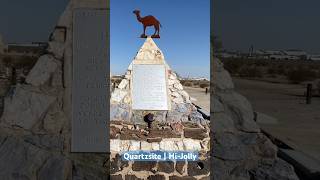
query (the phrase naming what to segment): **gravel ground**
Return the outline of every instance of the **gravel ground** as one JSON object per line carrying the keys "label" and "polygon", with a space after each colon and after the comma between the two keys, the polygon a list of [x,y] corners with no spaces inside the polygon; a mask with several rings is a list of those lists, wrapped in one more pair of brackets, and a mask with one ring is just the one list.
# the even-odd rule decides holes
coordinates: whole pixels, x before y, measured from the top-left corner
{"label": "gravel ground", "polygon": [[262,128],[274,136],[279,138],[290,145],[320,160],[320,97],[316,97],[312,98],[312,102],[309,106],[305,102],[305,97],[303,96],[306,89],[304,85],[271,83],[253,80],[249,80],[234,78],[235,87],[236,91],[248,98],[252,105],[255,111],[261,112],[274,117],[278,119],[278,124],[267,123],[265,124],[259,124]]}

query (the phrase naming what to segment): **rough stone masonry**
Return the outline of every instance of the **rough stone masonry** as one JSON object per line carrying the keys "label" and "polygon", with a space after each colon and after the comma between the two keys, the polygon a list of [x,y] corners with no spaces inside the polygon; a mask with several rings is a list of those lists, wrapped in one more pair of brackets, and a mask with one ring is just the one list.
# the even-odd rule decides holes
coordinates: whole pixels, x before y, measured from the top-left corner
{"label": "rough stone masonry", "polygon": [[[69,4],[57,23],[58,28],[53,33],[49,45],[48,52],[41,57],[28,75],[26,83],[17,86],[13,95],[5,98],[4,112],[0,122],[0,177],[9,180],[32,179],[48,180],[52,179],[66,180],[75,179],[79,180],[86,179],[92,180],[108,179],[108,168],[113,174],[130,168],[134,171],[141,172],[148,171],[150,179],[169,179],[178,179],[187,174],[194,177],[183,177],[183,179],[193,179],[207,169],[207,162],[197,163],[188,163],[188,169],[185,163],[176,163],[172,162],[148,164],[140,163],[135,164],[118,161],[119,156],[115,156],[109,167],[109,155],[90,153],[70,153],[71,119],[72,49],[72,16],[74,8],[107,8],[107,0],[71,0]],[[223,69],[223,65],[215,58],[214,72],[212,88],[213,92],[212,120],[213,136],[213,157],[211,157],[213,172],[210,176],[217,180],[228,180],[232,179],[241,180],[271,180],[275,179],[284,180],[293,180],[297,179],[292,167],[277,157],[277,149],[266,136],[261,133],[259,128],[253,119],[253,112],[250,103],[243,97],[233,91],[233,84],[228,72]],[[130,134],[130,138],[139,136],[135,127],[131,125],[129,121],[125,121],[118,126],[115,120],[114,127],[109,127],[116,132],[110,135],[115,135],[114,140],[121,139],[121,135]],[[192,129],[188,132],[184,128],[183,137],[197,133],[201,139],[206,136],[203,131],[189,123],[182,121],[186,127]],[[112,179],[138,179],[135,174],[129,174],[123,175],[119,173]],[[172,134],[170,130],[163,130],[167,133],[161,133],[162,140],[166,136],[171,139],[175,136],[182,138],[182,134],[178,135]],[[128,133],[122,134],[118,132],[119,127],[124,128]],[[180,126],[165,126],[165,128],[174,128],[179,132]],[[176,102],[181,101],[185,96],[177,97]],[[155,135],[153,140],[157,141],[157,131],[154,131]],[[173,85],[177,90],[181,89],[180,85]],[[123,137],[128,141],[133,142],[129,137]],[[179,114],[173,114],[172,117],[177,116],[182,119]],[[129,116],[123,114],[124,119]],[[124,87],[124,83],[118,88]]]}
{"label": "rough stone masonry", "polygon": [[[176,75],[166,62],[162,53],[155,43],[152,38],[148,37],[129,66],[124,78],[111,94],[110,107],[110,118],[111,138],[110,142],[111,158],[111,177],[115,178],[126,179],[127,176],[143,179],[148,179],[157,177],[159,179],[184,179],[188,178],[199,179],[204,179],[209,178],[210,172],[209,160],[210,138],[209,134],[210,130],[210,121],[203,118],[201,113],[198,112],[196,107],[191,102],[188,94],[180,83]],[[167,80],[169,105],[169,110],[137,110],[133,108],[132,104],[135,99],[131,98],[134,94],[139,92],[132,91],[134,85],[133,76],[136,72],[134,71],[133,66],[142,64],[147,65],[163,64],[167,73],[165,79]],[[152,150],[175,151],[181,150],[188,151],[198,151],[200,154],[200,161],[194,162],[121,162],[120,153],[132,150]],[[144,116],[150,113],[154,114],[154,120],[151,129],[144,120]]]}

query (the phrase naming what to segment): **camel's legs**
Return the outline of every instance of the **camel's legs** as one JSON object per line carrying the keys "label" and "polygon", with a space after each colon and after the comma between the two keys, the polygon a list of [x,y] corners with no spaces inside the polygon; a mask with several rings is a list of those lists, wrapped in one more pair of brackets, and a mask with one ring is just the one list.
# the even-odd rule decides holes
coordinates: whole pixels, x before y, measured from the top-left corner
{"label": "camel's legs", "polygon": [[144,24],[143,29],[144,27],[144,31],[143,35],[145,36],[146,26]]}
{"label": "camel's legs", "polygon": [[157,35],[155,34],[159,35],[159,31],[160,27],[159,29],[159,24],[155,25],[154,24],[155,31],[154,35]]}

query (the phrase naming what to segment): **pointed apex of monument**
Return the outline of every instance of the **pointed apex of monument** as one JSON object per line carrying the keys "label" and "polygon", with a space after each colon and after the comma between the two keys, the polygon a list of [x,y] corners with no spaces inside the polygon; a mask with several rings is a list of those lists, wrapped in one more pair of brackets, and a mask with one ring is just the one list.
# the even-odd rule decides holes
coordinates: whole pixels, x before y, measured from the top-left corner
{"label": "pointed apex of monument", "polygon": [[164,62],[164,56],[162,52],[150,36],[148,36],[144,43],[138,52],[135,58],[134,57],[134,62],[140,64],[140,63],[155,64],[163,64]]}

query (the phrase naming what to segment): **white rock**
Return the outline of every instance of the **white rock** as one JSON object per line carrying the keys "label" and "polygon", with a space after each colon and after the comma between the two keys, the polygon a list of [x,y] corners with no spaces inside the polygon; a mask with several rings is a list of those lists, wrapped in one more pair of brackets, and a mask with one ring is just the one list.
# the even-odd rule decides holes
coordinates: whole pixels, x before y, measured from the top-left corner
{"label": "white rock", "polygon": [[167,140],[165,139],[161,141],[160,144],[160,150],[164,150],[171,151],[178,150],[178,148],[175,142],[176,141],[171,140]]}
{"label": "white rock", "polygon": [[183,90],[183,86],[179,83],[175,83],[174,86],[174,87],[179,90]]}
{"label": "white rock", "polygon": [[129,66],[128,65],[128,70],[131,71],[132,71],[132,68],[133,66],[131,62]]}
{"label": "white rock", "polygon": [[54,57],[58,59],[62,59],[64,54],[64,50],[65,48],[64,43],[59,42],[55,41],[53,41],[49,42],[49,44],[48,51],[54,54]]}
{"label": "white rock", "polygon": [[183,96],[185,100],[190,100],[190,98],[189,94],[185,91],[180,91],[179,93]]}
{"label": "white rock", "polygon": [[173,97],[180,98],[182,96],[177,92],[172,92],[171,94]]}
{"label": "white rock", "polygon": [[128,151],[130,146],[130,141],[128,140],[120,140],[120,148],[121,152],[124,151]]}
{"label": "white rock", "polygon": [[141,150],[152,150],[153,148],[152,147],[152,143],[149,143],[145,141],[142,141],[141,144]]}
{"label": "white rock", "polygon": [[184,102],[182,97],[178,97],[180,98],[173,98],[172,101],[178,104],[183,103]]}
{"label": "white rock", "polygon": [[176,141],[176,145],[179,151],[180,150],[184,150],[184,145],[182,141]]}
{"label": "white rock", "polygon": [[110,139],[110,151],[113,152],[120,152],[121,150],[121,140],[117,139]]}
{"label": "white rock", "polygon": [[187,139],[183,139],[183,142],[185,150],[196,151],[197,151],[201,150],[201,145],[199,140],[189,139],[189,138]]}
{"label": "white rock", "polygon": [[151,143],[152,149],[153,150],[160,150],[160,144],[156,142],[152,142],[154,143]]}
{"label": "white rock", "polygon": [[119,89],[115,89],[112,94],[111,97],[111,101],[117,102],[121,102],[124,97],[126,96],[127,92]]}
{"label": "white rock", "polygon": [[128,80],[124,79],[123,79],[118,86],[119,89],[124,89],[127,85],[128,84]]}
{"label": "white rock", "polygon": [[55,59],[52,55],[44,55],[40,57],[36,64],[32,69],[28,75],[26,79],[26,82],[35,86],[39,86],[44,84],[49,80],[51,76],[56,70],[60,65],[61,63]]}
{"label": "white rock", "polygon": [[169,77],[169,79],[173,80],[177,79],[176,74],[175,73],[171,73]]}
{"label": "white rock", "polygon": [[12,97],[6,97],[5,100],[4,110],[3,114],[2,119],[9,124],[19,126],[25,129],[31,129],[38,121],[42,119],[47,112],[52,103],[56,100],[56,97],[40,93],[28,87],[21,86],[17,86],[14,93]]}
{"label": "white rock", "polygon": [[176,82],[174,80],[170,79],[168,79],[168,85],[170,86],[174,84]]}
{"label": "white rock", "polygon": [[140,150],[141,146],[140,145],[140,141],[136,141],[132,140],[131,142],[130,140],[130,144],[129,151],[131,151]]}

